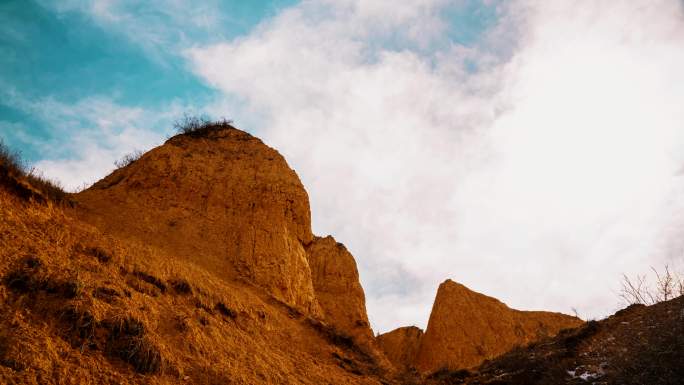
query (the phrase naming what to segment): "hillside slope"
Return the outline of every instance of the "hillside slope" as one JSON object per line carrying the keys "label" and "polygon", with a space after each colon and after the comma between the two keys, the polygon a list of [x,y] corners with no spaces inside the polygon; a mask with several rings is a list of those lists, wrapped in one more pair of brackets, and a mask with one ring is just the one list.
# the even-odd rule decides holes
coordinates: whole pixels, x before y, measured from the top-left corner
{"label": "hillside slope", "polygon": [[[276,152],[247,134],[233,128],[212,131],[205,137],[178,136],[102,180],[87,191],[70,197],[74,208],[22,196],[0,185],[0,383],[44,384],[91,383],[133,384],[166,383],[221,384],[378,384],[390,376],[371,343],[361,347],[352,336],[336,327],[348,322],[324,316],[316,296],[305,247],[315,241],[310,228],[308,199],[296,175]],[[331,274],[332,286],[360,287],[359,281],[334,283],[335,279],[354,279],[355,274]],[[363,296],[355,301],[355,317],[367,320]],[[355,325],[359,334],[373,335],[367,323]]]}
{"label": "hillside slope", "polygon": [[633,305],[603,320],[588,322],[580,328],[561,332],[558,336],[533,343],[528,347],[516,349],[484,364],[471,372],[464,370],[438,372],[426,381],[426,385],[468,384],[473,385],[493,384],[502,385],[592,384],[651,385],[678,385],[684,383],[684,296],[651,306]]}

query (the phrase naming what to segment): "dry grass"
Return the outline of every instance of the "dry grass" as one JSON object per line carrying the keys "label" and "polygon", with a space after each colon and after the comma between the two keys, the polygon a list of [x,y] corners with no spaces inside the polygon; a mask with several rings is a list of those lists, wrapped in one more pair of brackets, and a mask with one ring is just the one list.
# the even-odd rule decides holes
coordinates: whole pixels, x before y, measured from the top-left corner
{"label": "dry grass", "polygon": [[[107,236],[67,215],[60,206],[28,204],[14,195],[0,189],[0,234],[7,234],[0,241],[0,383],[63,383],[65,377],[76,383],[158,384],[185,383],[202,384],[225,383],[253,383],[276,384],[296,381],[303,384],[340,383],[380,384],[376,377],[360,377],[352,372],[370,373],[373,365],[363,361],[363,356],[346,347],[344,340],[332,345],[327,341],[338,337],[325,335],[334,332],[313,327],[302,317],[291,317],[291,312],[273,303],[273,299],[263,290],[235,281],[227,281],[193,264],[170,256],[141,242],[117,239]],[[131,285],[144,288],[143,293],[133,289]]]}
{"label": "dry grass", "polygon": [[218,130],[229,129],[235,129],[232,125],[233,122],[224,118],[219,120],[211,120],[204,116],[189,116],[187,115],[174,123],[174,128],[178,134],[197,138],[202,137],[208,137],[210,133]]}
{"label": "dry grass", "polygon": [[132,153],[124,155],[122,158],[114,162],[114,163],[117,168],[124,168],[134,163],[141,158],[144,154],[144,152],[139,150],[136,150],[132,152]]}
{"label": "dry grass", "polygon": [[45,177],[32,168],[28,168],[18,152],[13,151],[8,148],[0,138],[0,187],[3,187],[17,196],[25,200],[34,200],[43,203],[49,201],[56,203],[70,203],[68,196],[59,183]]}
{"label": "dry grass", "polygon": [[170,286],[176,291],[176,293],[184,295],[189,295],[193,293],[192,287],[189,282],[185,279],[181,278],[176,278],[169,281]]}

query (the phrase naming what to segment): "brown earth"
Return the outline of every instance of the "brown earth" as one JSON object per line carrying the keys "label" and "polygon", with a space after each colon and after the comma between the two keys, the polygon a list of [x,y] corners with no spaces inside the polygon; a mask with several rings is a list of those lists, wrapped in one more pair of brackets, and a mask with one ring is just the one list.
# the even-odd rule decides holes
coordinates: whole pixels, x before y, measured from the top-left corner
{"label": "brown earth", "polygon": [[[68,197],[74,208],[17,192],[12,186],[24,186],[28,181],[4,174],[0,190],[0,384],[175,383],[210,384],[380,384],[392,376],[371,345],[359,346],[348,331],[337,330],[349,321],[366,320],[352,331],[359,335],[370,335],[363,296],[347,301],[357,307],[338,322],[329,305],[326,318],[318,304],[305,247],[315,246],[310,227],[308,198],[298,178],[278,153],[244,132],[223,128],[201,137],[177,136],[79,194]],[[329,284],[319,286],[322,299],[334,287],[360,287],[355,270],[347,271],[350,261],[325,261],[329,258],[352,258],[339,252],[326,253],[324,241],[314,260]],[[349,284],[334,279],[357,279]]]}
{"label": "brown earth", "polygon": [[296,174],[280,154],[255,137],[236,129],[214,130],[199,138],[181,134],[147,153],[139,160],[114,172],[88,189],[74,196],[77,205],[72,215],[118,238],[143,242],[165,253],[203,268],[220,278],[228,280],[243,277],[266,289],[277,298],[310,314],[316,314],[320,311],[314,293],[305,247],[312,242],[308,196]]}
{"label": "brown earth", "polygon": [[324,318],[328,320],[332,326],[354,338],[358,343],[367,344],[373,340],[373,333],[370,327],[366,311],[364,291],[360,284],[356,263],[353,256],[349,253],[343,244],[336,242],[333,237],[329,236],[324,238],[316,237],[313,243],[308,246],[307,253],[313,279],[315,295],[322,310]]}
{"label": "brown earth", "polygon": [[681,385],[684,381],[684,296],[650,306],[633,305],[602,321],[589,321],[579,328],[562,331],[556,337],[543,339],[523,348],[518,348],[484,364],[475,370],[443,371],[434,374],[425,381],[425,385],[463,384],[476,385],[536,385],[587,384],[604,385],[608,384],[631,385]]}
{"label": "brown earth", "polygon": [[410,371],[414,364],[420,345],[421,340],[424,334],[422,329],[413,326],[401,327],[389,332],[381,334],[377,338],[378,345],[391,363],[398,369],[402,371]]}
{"label": "brown earth", "polygon": [[323,321],[305,315],[249,282],[239,280],[228,282],[205,270],[143,243],[112,237],[67,215],[61,208],[26,203],[0,188],[0,384],[164,384],[181,383],[204,384],[360,384],[379,384],[379,372],[371,357]]}
{"label": "brown earth", "polygon": [[[464,286],[448,279],[439,286],[426,331],[420,338],[418,350],[413,361],[407,366],[414,367],[425,374],[444,369],[458,369],[476,366],[488,359],[496,357],[517,346],[525,345],[538,339],[554,335],[563,329],[580,326],[583,322],[578,318],[558,313],[531,311],[522,311],[511,309],[496,299],[470,290]],[[409,346],[381,344],[389,358],[402,354],[396,352],[397,347],[400,352],[414,349],[415,339],[402,339],[408,342]]]}

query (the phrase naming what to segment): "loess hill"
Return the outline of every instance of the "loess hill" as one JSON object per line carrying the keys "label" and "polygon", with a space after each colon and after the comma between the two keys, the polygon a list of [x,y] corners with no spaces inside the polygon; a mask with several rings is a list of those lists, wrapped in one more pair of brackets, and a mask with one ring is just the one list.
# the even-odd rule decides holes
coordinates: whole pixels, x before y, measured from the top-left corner
{"label": "loess hill", "polygon": [[492,359],[518,346],[522,346],[546,337],[555,336],[560,330],[578,327],[583,323],[580,319],[559,313],[535,311],[522,311],[511,309],[496,299],[473,291],[460,284],[448,279],[439,286],[425,334],[415,328],[401,328],[378,337],[380,345],[397,367],[414,368],[423,373],[428,373],[446,369],[455,369],[475,367],[488,359]]}
{"label": "loess hill", "polygon": [[[596,325],[556,313],[519,311],[449,280],[439,287],[426,332],[411,326],[375,337],[370,327],[354,256],[331,236],[321,237],[312,234],[308,196],[298,177],[278,152],[245,132],[223,125],[190,135],[178,135],[80,193],[64,195],[11,168],[0,155],[0,384],[395,384],[498,383],[499,374],[515,371],[509,365],[522,367],[513,378],[517,382],[521,373],[559,373],[559,365],[572,371],[579,361],[537,360],[539,347],[564,345],[563,339],[602,335],[583,331]],[[605,360],[626,356],[622,349],[607,350]],[[621,325],[609,320],[599,323],[603,331]],[[654,314],[649,307],[630,312]],[[636,342],[626,349],[642,349]]]}
{"label": "loess hill", "polygon": [[250,135],[234,128],[210,130],[200,137],[180,134],[84,191],[69,197],[69,204],[58,205],[21,194],[9,187],[25,185],[20,175],[5,174],[0,195],[0,383],[80,383],[307,384],[381,384],[381,378],[390,376],[391,367],[375,346],[365,310],[365,301],[353,257],[331,237],[317,238],[311,233],[308,197],[297,176],[278,153]]}

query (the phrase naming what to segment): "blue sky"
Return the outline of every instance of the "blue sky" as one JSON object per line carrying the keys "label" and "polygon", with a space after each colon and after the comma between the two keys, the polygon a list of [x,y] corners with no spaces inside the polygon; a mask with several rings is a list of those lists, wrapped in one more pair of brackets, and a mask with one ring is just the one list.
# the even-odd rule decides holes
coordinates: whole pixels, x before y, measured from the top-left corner
{"label": "blue sky", "polygon": [[617,309],[616,291],[623,273],[633,275],[664,264],[684,270],[684,188],[684,110],[680,107],[684,96],[684,14],[682,2],[666,0],[595,1],[533,0],[328,0],[218,1],[189,2],[178,0],[7,0],[0,2],[0,137],[29,160],[39,171],[76,191],[104,177],[124,154],[160,145],[172,131],[172,122],[186,113],[228,118],[282,152],[309,192],[314,233],[335,235],[356,257],[373,327],[381,332],[405,324],[425,326],[437,285],[448,277],[520,309],[577,310],[586,317],[600,317]]}
{"label": "blue sky", "polygon": [[[35,101],[50,99],[66,105],[72,105],[85,98],[104,96],[121,105],[156,110],[178,100],[190,102],[194,106],[200,106],[214,96],[215,92],[188,70],[185,62],[171,42],[177,40],[171,34],[153,46],[147,46],[121,31],[128,25],[99,19],[89,9],[94,3],[85,2],[71,6],[54,2],[36,2],[32,0],[8,0],[0,3],[0,79],[5,92],[11,91],[18,99]],[[1,136],[10,146],[21,151],[26,159],[34,162],[46,157],[68,157],[75,154],[61,153],[57,150],[46,151],[35,143],[50,143],[55,150],[70,139],[61,127],[53,127],[50,119],[39,119],[20,103],[13,103],[5,96],[0,101]],[[272,16],[280,9],[294,3],[289,0],[237,1],[221,4],[219,11],[231,16],[221,21],[220,38],[232,39],[246,33],[264,18]],[[164,28],[176,28],[170,16],[152,6],[121,2],[122,6],[116,11],[132,15],[134,23],[147,24],[151,34],[165,32]],[[173,34],[187,34],[194,44],[205,44],[218,37],[210,34],[217,32],[212,25],[212,32],[192,25],[177,29]],[[68,131],[74,131],[90,122],[85,121]],[[149,127],[149,129],[168,130],[168,127]]]}
{"label": "blue sky", "polygon": [[[262,21],[295,4],[295,0],[207,2],[207,7],[196,7],[197,15],[187,15],[187,9],[195,7],[176,4],[179,14],[170,14],[173,6],[162,2],[115,1],[111,11],[118,13],[119,20],[109,20],[106,16],[98,15],[97,1],[64,1],[5,0],[0,5],[0,49],[3,53],[0,59],[0,84],[14,96],[0,98],[0,117],[1,137],[13,148],[20,150],[27,160],[34,162],[47,158],[78,156],[58,149],[71,138],[48,117],[42,119],[32,114],[31,109],[8,99],[33,100],[51,100],[68,106],[86,98],[104,97],[119,105],[154,111],[179,103],[187,106],[188,112],[199,111],[217,97],[218,92],[190,70],[181,50],[188,47],[238,39],[247,34]],[[445,15],[453,21],[449,33],[449,39],[460,44],[470,44],[493,21],[493,9],[472,1],[445,10]],[[168,132],[170,119],[163,119],[147,129]],[[72,133],[92,122],[82,121],[65,131]],[[211,19],[204,24],[182,19],[195,17]],[[383,44],[393,45],[391,38]],[[47,142],[50,149],[45,151]]]}

